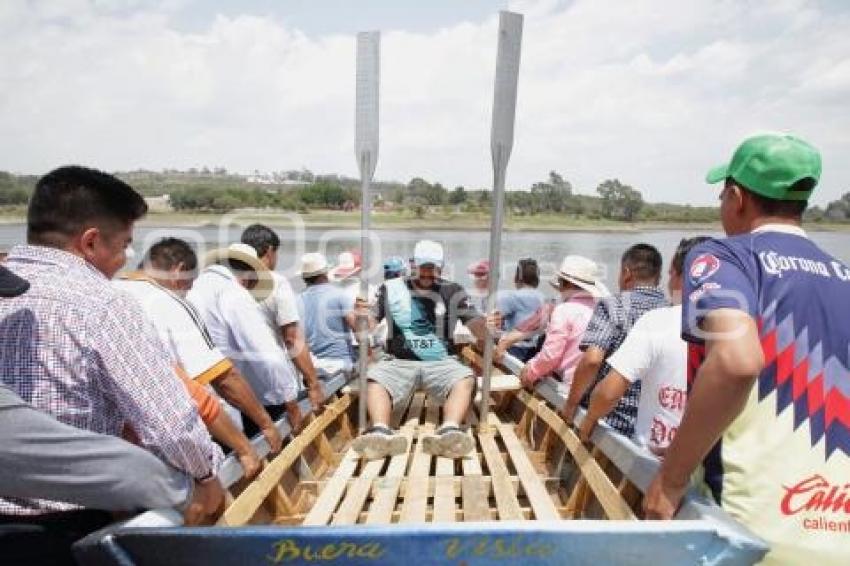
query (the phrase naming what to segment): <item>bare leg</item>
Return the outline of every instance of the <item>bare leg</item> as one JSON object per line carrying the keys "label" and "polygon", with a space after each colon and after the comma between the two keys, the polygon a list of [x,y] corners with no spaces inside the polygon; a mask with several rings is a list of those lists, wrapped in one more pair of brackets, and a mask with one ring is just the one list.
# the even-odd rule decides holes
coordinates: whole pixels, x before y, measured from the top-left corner
{"label": "bare leg", "polygon": [[369,416],[373,425],[380,425],[389,426],[391,418],[392,408],[392,401],[388,392],[383,386],[373,381],[369,381],[367,391],[367,405]]}
{"label": "bare leg", "polygon": [[362,457],[368,460],[378,459],[403,453],[407,448],[407,438],[398,434],[394,434],[389,429],[392,410],[392,400],[386,389],[380,384],[370,381],[367,388],[367,406],[372,425],[367,431],[352,442],[352,448]]}
{"label": "bare leg", "polygon": [[463,424],[471,404],[474,385],[474,381],[472,377],[468,377],[454,384],[443,406],[443,421],[455,424],[459,426]]}

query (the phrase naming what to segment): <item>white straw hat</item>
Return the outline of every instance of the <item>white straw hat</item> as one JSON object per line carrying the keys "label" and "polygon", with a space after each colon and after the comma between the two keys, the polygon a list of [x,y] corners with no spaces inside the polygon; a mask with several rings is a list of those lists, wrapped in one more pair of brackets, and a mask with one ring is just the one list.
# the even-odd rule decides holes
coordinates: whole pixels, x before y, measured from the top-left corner
{"label": "white straw hat", "polygon": [[204,256],[203,265],[207,266],[231,260],[239,261],[248,265],[257,274],[257,285],[249,291],[258,302],[262,302],[272,294],[274,287],[274,283],[270,271],[259,259],[256,251],[252,246],[242,243],[234,243],[226,248],[221,248],[210,251]]}
{"label": "white straw hat", "polygon": [[329,266],[326,258],[323,254],[316,252],[304,254],[302,257],[300,267],[296,274],[304,278],[314,277],[328,272]]}
{"label": "white straw hat", "polygon": [[601,275],[599,266],[593,261],[580,255],[568,255],[563,260],[558,271],[550,282],[553,287],[559,288],[561,279],[568,281],[598,298],[609,295],[609,291],[606,287],[600,280]]}

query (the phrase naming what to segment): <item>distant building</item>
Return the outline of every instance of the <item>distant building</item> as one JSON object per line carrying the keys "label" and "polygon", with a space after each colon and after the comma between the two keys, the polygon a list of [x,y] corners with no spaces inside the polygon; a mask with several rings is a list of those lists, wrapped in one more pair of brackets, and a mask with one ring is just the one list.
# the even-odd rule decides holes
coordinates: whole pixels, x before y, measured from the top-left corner
{"label": "distant building", "polygon": [[143,197],[146,203],[150,212],[171,212],[173,209],[170,202],[170,197],[167,193],[163,195],[150,197]]}

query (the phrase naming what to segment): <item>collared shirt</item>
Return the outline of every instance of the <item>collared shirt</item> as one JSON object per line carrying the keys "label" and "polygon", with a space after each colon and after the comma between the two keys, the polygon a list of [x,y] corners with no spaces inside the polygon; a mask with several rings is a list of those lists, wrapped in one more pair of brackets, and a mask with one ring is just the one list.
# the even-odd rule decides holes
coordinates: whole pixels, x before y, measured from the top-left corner
{"label": "collared shirt", "polygon": [[[112,287],[102,274],[81,258],[57,249],[37,246],[17,246],[10,251],[6,264],[9,269],[30,282],[30,290],[22,296],[0,300],[0,373],[5,384],[31,405],[70,425],[104,434],[119,435],[126,424],[131,426],[141,443],[171,464],[197,478],[202,478],[214,472],[223,459],[221,451],[212,441],[184,387],[174,376],[169,355],[141,308],[132,298]],[[19,500],[3,499],[0,503],[0,514],[37,514],[74,508],[68,504],[39,500]]]}
{"label": "collared shirt", "polygon": [[[596,306],[579,347],[584,350],[591,346],[595,346],[603,350],[606,359],[619,348],[635,323],[646,312],[669,304],[662,289],[656,286],[638,286],[631,290],[600,299]],[[633,435],[640,397],[640,382],[634,382],[628,389],[615,408],[606,418],[606,422],[622,434],[629,437]],[[582,400],[582,405],[587,407],[592,389],[611,371],[607,359],[601,366],[592,386],[585,394]]]}
{"label": "collared shirt", "polygon": [[546,331],[545,340],[540,352],[527,363],[527,376],[529,380],[536,381],[553,372],[568,388],[571,383],[575,368],[582,355],[578,345],[593,314],[596,299],[590,295],[582,293],[554,307]]}
{"label": "collared shirt", "polygon": [[194,284],[187,297],[203,318],[213,342],[236,366],[244,376],[262,403],[267,406],[278,405],[297,398],[298,384],[294,368],[287,354],[280,346],[262,313],[258,304],[248,291],[242,287],[228,268],[221,265],[214,265],[204,269]]}

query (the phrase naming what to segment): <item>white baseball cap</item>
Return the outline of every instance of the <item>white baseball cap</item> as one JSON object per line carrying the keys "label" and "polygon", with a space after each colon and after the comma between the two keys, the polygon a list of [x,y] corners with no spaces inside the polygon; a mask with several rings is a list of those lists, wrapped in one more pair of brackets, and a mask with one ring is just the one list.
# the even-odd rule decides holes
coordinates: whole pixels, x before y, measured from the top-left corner
{"label": "white baseball cap", "polygon": [[444,260],[444,254],[442,245],[436,241],[428,240],[420,240],[415,246],[413,256],[414,265],[419,266],[431,264],[442,268]]}

